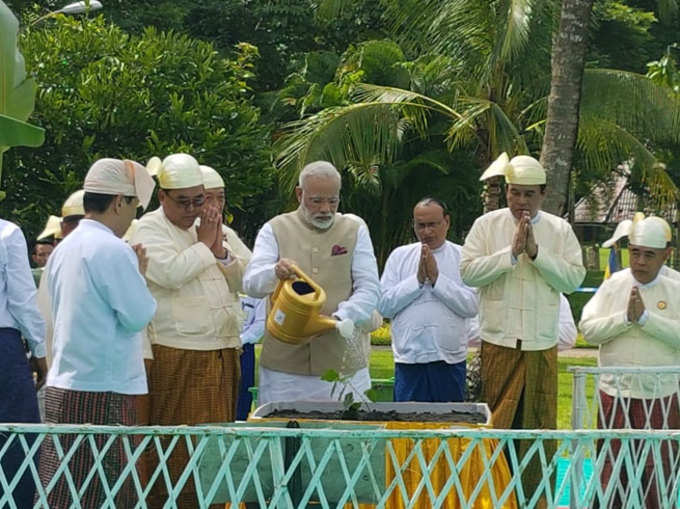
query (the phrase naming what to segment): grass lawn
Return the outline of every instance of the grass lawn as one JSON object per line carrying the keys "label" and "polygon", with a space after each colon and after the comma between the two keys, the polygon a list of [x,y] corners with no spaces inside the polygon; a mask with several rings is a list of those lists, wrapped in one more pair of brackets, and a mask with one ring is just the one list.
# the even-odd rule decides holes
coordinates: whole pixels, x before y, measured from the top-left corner
{"label": "grass lawn", "polygon": [[[568,366],[596,366],[596,358],[571,358],[559,357],[558,390],[558,429],[569,429],[571,420],[572,375],[566,371]],[[371,379],[391,379],[394,375],[394,364],[392,351],[387,349],[373,350],[371,354],[370,365]],[[378,386],[378,401],[391,401],[391,388]],[[593,388],[591,383],[587,388],[588,398],[592,395]],[[259,361],[260,345],[256,346],[256,357]]]}
{"label": "grass lawn", "polygon": [[[558,360],[559,365],[558,382],[558,429],[569,429],[571,425],[572,376],[567,370],[568,366],[596,366],[596,359],[592,358],[567,358],[563,357]],[[371,356],[370,371],[372,379],[386,379],[391,378],[394,374],[393,356],[391,350],[373,350]],[[586,389],[590,398],[593,389],[592,384]]]}

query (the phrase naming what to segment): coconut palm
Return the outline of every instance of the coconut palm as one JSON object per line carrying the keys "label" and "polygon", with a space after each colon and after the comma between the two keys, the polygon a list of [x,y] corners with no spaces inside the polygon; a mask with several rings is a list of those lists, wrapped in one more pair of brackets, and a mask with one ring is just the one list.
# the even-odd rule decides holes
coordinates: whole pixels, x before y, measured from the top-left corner
{"label": "coconut palm", "polygon": [[[485,2],[474,0],[393,0],[388,3],[387,13],[407,53],[416,54],[427,48],[430,54],[415,60],[408,89],[362,84],[355,87],[350,105],[325,109],[290,126],[279,142],[279,162],[290,186],[301,166],[311,160],[323,157],[369,182],[376,177],[374,167],[392,163],[401,143],[414,138],[431,139],[439,136],[449,151],[462,150],[473,154],[479,168],[483,169],[504,150],[512,154],[537,152],[542,140],[550,78],[550,46],[556,2],[536,2],[529,0],[500,0]],[[643,76],[611,70],[588,69],[584,75],[577,148],[587,171],[614,167],[619,161],[634,159],[654,191],[663,190],[665,197],[676,197],[677,191],[650,149],[654,142],[678,141],[679,102]],[[425,58],[431,67],[414,65]]]}

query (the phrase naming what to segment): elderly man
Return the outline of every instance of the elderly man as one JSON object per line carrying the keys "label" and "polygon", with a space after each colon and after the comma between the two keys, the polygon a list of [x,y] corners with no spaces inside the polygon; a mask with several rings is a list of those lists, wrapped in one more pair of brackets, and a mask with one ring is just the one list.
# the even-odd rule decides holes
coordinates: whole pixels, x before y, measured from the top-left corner
{"label": "elderly man", "polygon": [[[160,208],[141,217],[131,237],[131,243],[144,243],[149,260],[146,276],[151,291],[158,303],[158,310],[146,332],[152,346],[153,356],[149,375],[150,393],[150,423],[162,425],[213,423],[234,421],[239,383],[239,359],[242,313],[238,296],[242,278],[250,253],[232,230],[222,224],[222,203],[206,204],[206,187],[198,162],[189,154],[174,154],[163,159],[153,158],[147,167],[158,176]],[[177,480],[184,468],[187,456],[184,448],[178,446],[169,463],[173,482]],[[196,504],[195,485],[190,480],[178,499],[179,507],[190,507]],[[163,505],[167,496],[161,482],[156,482],[151,506]],[[224,184],[220,179],[217,185],[224,197]],[[207,183],[209,189],[217,189],[213,184]]]}
{"label": "elderly man", "polygon": [[459,402],[465,401],[467,337],[466,319],[476,316],[478,312],[477,296],[474,290],[463,284],[459,271],[460,247],[446,239],[450,220],[444,203],[434,198],[424,198],[413,208],[413,225],[418,242],[396,248],[389,256],[381,279],[382,293],[378,310],[384,316],[391,319],[392,341],[395,363],[394,401]]}
{"label": "elderly man", "polygon": [[[147,393],[147,385],[142,356],[142,330],[152,318],[157,306],[143,278],[147,260],[142,246],[129,246],[120,239],[136,214],[138,206],[147,206],[155,184],[142,165],[129,160],[101,159],[92,165],[84,180],[84,209],[86,214],[76,229],[56,248],[47,265],[46,272],[54,319],[54,342],[45,398],[47,423],[135,425],[135,395]],[[75,453],[68,466],[77,490],[88,480],[88,485],[77,501],[73,498],[66,478],[61,476],[48,496],[50,507],[67,507],[78,502],[84,507],[99,507],[106,498],[105,488],[97,478],[89,482],[88,474],[97,465],[89,445],[84,444]],[[58,448],[52,440],[45,440],[41,454],[40,477],[44,486],[48,486],[61,463]],[[123,443],[116,443],[100,461],[106,473],[115,479],[127,462]],[[134,506],[132,483],[127,480],[116,497],[116,507]],[[75,437],[62,437],[60,443],[67,451]],[[102,449],[107,437],[95,437]]]}
{"label": "elderly man", "polygon": [[[680,362],[680,307],[677,302],[680,291],[680,280],[666,276],[663,266],[670,253],[671,230],[667,222],[658,217],[646,217],[638,213],[629,230],[630,268],[619,271],[603,282],[596,293],[584,308],[580,328],[587,342],[599,345],[599,365],[605,367],[679,366]],[[599,385],[601,408],[598,424],[602,428],[680,429],[680,413],[678,403],[678,375],[645,375],[601,375]],[[645,507],[652,508],[674,506],[678,495],[672,491],[673,477],[677,471],[678,445],[666,442],[661,445],[661,455],[666,486],[661,484],[660,471],[655,469],[652,457],[641,458],[645,465],[638,494]],[[606,457],[601,476],[604,491],[608,486],[621,444],[613,440],[605,452]],[[621,497],[630,490],[628,477],[624,468],[616,482],[612,507],[626,505],[626,500]]]}
{"label": "elderly man", "polygon": [[[560,292],[570,293],[578,287],[585,275],[580,246],[570,225],[561,218],[540,210],[545,195],[546,175],[538,161],[528,156],[517,156],[509,161],[505,152],[482,174],[482,180],[498,176],[505,176],[507,208],[487,213],[475,221],[462,248],[461,272],[464,283],[479,288],[480,296],[482,400],[488,403],[492,412],[494,425],[499,428],[552,429],[556,428],[557,398],[557,352]],[[529,498],[541,479],[540,461],[532,461],[525,471],[525,485]]]}
{"label": "elderly man", "polygon": [[[313,278],[326,292],[328,298],[321,312],[341,320],[350,320],[361,327],[362,322],[370,322],[379,297],[379,284],[376,262],[368,230],[361,222],[337,213],[341,183],[340,175],[333,165],[327,162],[319,161],[306,165],[300,174],[296,195],[299,205],[296,211],[277,216],[263,226],[257,236],[252,260],[247,269],[244,281],[245,290],[249,295],[261,298],[271,295],[279,281],[294,277],[293,264]],[[332,384],[321,380],[321,375],[331,369],[351,376],[349,385],[358,399],[370,386],[368,359],[361,348],[354,345],[355,341],[344,339],[337,330],[331,330],[300,345],[293,345],[280,341],[267,332],[264,337],[260,363],[258,399],[261,404],[273,401],[290,400],[331,400]]]}
{"label": "elderly man", "polygon": [[[36,396],[36,388],[21,337],[25,337],[31,350],[33,368],[38,374],[38,386],[43,385],[47,371],[44,340],[44,323],[36,306],[36,289],[28,262],[26,241],[19,226],[0,218],[0,404],[0,422],[16,422],[35,423],[40,421]],[[0,460],[0,467],[10,483],[26,455],[17,439],[8,447]],[[30,472],[26,471],[9,497],[18,508],[32,507],[34,487]],[[5,448],[8,436],[0,436],[0,450]]]}

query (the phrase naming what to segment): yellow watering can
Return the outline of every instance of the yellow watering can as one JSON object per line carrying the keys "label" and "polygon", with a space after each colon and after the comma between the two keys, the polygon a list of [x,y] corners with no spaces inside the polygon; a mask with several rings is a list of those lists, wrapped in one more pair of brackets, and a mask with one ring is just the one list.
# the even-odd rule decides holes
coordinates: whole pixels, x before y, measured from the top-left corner
{"label": "yellow watering can", "polygon": [[270,334],[283,342],[298,345],[307,342],[311,337],[332,329],[337,328],[344,337],[352,337],[354,326],[351,320],[338,321],[320,313],[326,301],[326,294],[324,290],[298,267],[293,264],[292,269],[298,277],[279,282],[276,289],[270,298],[271,308],[266,323],[266,327]]}

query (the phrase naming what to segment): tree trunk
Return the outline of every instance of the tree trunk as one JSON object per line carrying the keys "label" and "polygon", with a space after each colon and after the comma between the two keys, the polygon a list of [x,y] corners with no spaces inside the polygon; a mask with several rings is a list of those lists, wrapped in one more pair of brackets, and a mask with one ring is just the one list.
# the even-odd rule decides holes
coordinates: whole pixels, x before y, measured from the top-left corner
{"label": "tree trunk", "polygon": [[552,57],[552,76],[545,132],[540,161],[548,173],[548,195],[543,205],[544,210],[558,215],[562,215],[568,202],[570,176],[578,130],[579,108],[588,37],[588,28],[594,0],[563,0],[559,29],[553,40]]}

